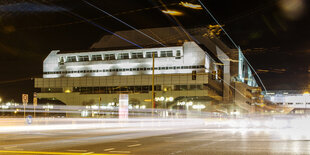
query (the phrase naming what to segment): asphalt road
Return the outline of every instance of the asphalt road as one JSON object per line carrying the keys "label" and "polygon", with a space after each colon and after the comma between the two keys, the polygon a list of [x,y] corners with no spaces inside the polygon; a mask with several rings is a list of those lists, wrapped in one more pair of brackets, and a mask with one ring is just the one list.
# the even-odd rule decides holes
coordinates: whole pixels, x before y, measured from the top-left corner
{"label": "asphalt road", "polygon": [[16,154],[22,155],[27,154],[57,154],[61,155],[68,154],[74,155],[87,154],[103,155],[104,154],[122,154],[145,155],[204,155],[208,154],[213,155],[234,154],[232,155],[248,154],[252,155],[261,154],[277,154],[281,155],[286,154],[310,154],[310,137],[294,130],[288,129],[246,128],[235,128],[224,125],[189,125],[183,124],[183,126],[162,126],[158,125],[145,127],[121,127],[100,129],[102,128],[63,130],[29,131],[7,133],[0,133],[0,153],[5,155]]}

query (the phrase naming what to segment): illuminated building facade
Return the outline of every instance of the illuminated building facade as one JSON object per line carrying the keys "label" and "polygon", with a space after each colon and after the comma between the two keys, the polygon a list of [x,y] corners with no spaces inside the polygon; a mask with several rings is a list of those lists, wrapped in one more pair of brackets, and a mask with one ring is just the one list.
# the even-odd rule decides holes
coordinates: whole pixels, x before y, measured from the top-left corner
{"label": "illuminated building facade", "polygon": [[[129,94],[130,102],[130,106],[146,107],[151,108],[152,63],[152,53],[155,53],[155,89],[157,106],[162,107],[172,107],[180,105],[180,102],[210,102],[219,103],[222,99],[222,82],[219,74],[223,68],[217,63],[221,63],[211,56],[194,42],[185,42],[182,46],[178,46],[155,48],[132,49],[105,51],[98,51],[71,53],[56,51],[52,51],[44,61],[44,71],[43,78],[37,78],[35,81],[35,88],[41,88],[41,93],[38,94],[39,98],[54,98],[59,100],[68,105],[86,105],[97,104],[102,97],[102,104],[117,104],[119,94]],[[210,71],[216,74],[211,80]],[[193,77],[193,72],[196,72],[196,77]]]}
{"label": "illuminated building facade", "polygon": [[308,92],[305,92],[301,90],[275,90],[273,91],[263,92],[265,99],[280,107],[286,107],[291,109],[291,113],[298,114],[310,113],[310,96]]}
{"label": "illuminated building facade", "polygon": [[[151,108],[152,70],[152,55],[155,54],[155,94],[156,106],[160,108],[173,108],[184,109],[185,105],[190,105],[190,109],[197,109],[211,111],[222,110],[220,103],[239,106],[248,111],[251,111],[251,106],[254,101],[252,96],[247,101],[239,99],[246,97],[241,90],[255,89],[258,88],[256,82],[251,73],[250,69],[243,60],[243,56],[240,50],[231,49],[217,38],[210,38],[205,36],[201,30],[188,30],[199,42],[190,40],[186,34],[180,34],[176,27],[168,28],[164,28],[142,29],[141,31],[155,38],[160,36],[163,43],[168,46],[163,47],[159,47],[152,42],[134,31],[120,31],[115,33],[119,36],[126,36],[127,39],[132,40],[145,48],[141,48],[134,47],[127,42],[118,38],[114,35],[105,35],[97,42],[92,45],[89,51],[65,52],[57,50],[52,50],[43,63],[43,78],[35,78],[35,87],[41,89],[41,92],[37,94],[39,98],[60,100],[67,105],[92,105],[96,104],[117,106],[118,98],[119,94],[129,94],[129,108]],[[251,91],[251,95],[257,93]],[[168,38],[166,41],[161,38]],[[229,114],[229,109],[225,111]],[[242,62],[240,71],[240,62]]]}

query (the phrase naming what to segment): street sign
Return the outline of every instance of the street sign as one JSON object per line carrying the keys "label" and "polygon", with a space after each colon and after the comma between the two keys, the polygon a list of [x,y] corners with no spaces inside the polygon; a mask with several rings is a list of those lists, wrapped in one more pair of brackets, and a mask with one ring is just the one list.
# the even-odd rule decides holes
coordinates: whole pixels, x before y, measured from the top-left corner
{"label": "street sign", "polygon": [[36,92],[34,92],[33,97],[33,106],[37,106],[37,96]]}
{"label": "street sign", "polygon": [[120,94],[119,97],[119,119],[128,119],[128,94]]}
{"label": "street sign", "polygon": [[26,123],[29,125],[32,124],[32,116],[30,115],[28,115],[26,119]]}
{"label": "street sign", "polygon": [[27,105],[28,101],[28,94],[22,94],[22,101],[24,105]]}

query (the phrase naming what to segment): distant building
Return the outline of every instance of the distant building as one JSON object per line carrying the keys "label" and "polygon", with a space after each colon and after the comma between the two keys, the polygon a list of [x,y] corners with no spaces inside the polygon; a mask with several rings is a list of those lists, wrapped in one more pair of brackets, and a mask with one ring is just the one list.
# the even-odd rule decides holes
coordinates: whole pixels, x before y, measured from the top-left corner
{"label": "distant building", "polygon": [[280,107],[284,107],[291,108],[291,113],[299,114],[310,113],[310,96],[308,93],[303,90],[271,90],[273,91],[263,92],[263,93],[266,100],[270,101],[274,104]]}
{"label": "distant building", "polygon": [[[129,103],[131,108],[151,108],[152,62],[152,55],[154,52],[155,58],[155,93],[156,106],[160,108],[184,108],[186,104],[190,104],[190,109],[195,109],[196,105],[204,105],[202,110],[213,111],[225,109],[227,113],[235,110],[237,108],[243,111],[253,112],[253,106],[256,102],[260,102],[260,89],[257,84],[255,79],[240,50],[232,49],[227,46],[217,38],[209,38],[204,35],[203,29],[192,29],[188,31],[199,41],[192,41],[183,33],[177,31],[178,27],[163,28],[146,29],[140,30],[167,45],[164,47],[159,45],[141,35],[135,31],[120,31],[115,33],[121,36],[126,36],[127,40],[132,40],[144,48],[137,48],[113,35],[105,35],[97,42],[93,44],[90,50],[82,51],[65,51],[53,50],[44,61],[43,66],[43,78],[35,78],[35,87],[42,89],[38,96],[40,98],[59,100],[68,105],[92,105],[97,104],[117,106],[119,94],[129,94]],[[226,104],[223,107],[221,103]]]}

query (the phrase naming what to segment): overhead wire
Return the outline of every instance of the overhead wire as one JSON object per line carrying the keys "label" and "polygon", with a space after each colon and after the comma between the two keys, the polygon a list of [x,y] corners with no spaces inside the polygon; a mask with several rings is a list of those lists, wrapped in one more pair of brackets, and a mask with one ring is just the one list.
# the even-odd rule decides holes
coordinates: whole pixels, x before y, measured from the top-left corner
{"label": "overhead wire", "polygon": [[[222,30],[227,36],[232,43],[236,48],[241,50],[240,46],[237,45],[230,36],[225,30],[222,26],[218,21],[206,7],[201,1],[202,0],[198,0],[198,1],[204,9],[211,17],[220,27]],[[247,63],[253,71],[259,80],[265,91],[267,92],[266,88],[261,79],[255,70],[249,62],[245,56],[242,57],[246,60]]]}
{"label": "overhead wire", "polygon": [[[18,27],[14,29],[19,30],[26,30],[39,29],[43,29],[56,27],[60,27],[64,26],[78,24],[85,23],[88,21],[82,20],[78,20],[80,21],[69,22],[57,24],[49,25],[38,26],[24,27]],[[115,16],[123,15],[127,14],[139,12],[153,9],[161,7],[162,6],[152,6],[154,7],[149,7],[137,9],[131,10],[115,13],[112,15]],[[100,20],[108,17],[110,16],[99,16],[101,17],[89,18],[88,19],[88,20],[93,21]],[[178,3],[171,3],[167,5],[170,6],[178,5]]]}
{"label": "overhead wire", "polygon": [[83,0],[81,0],[85,3],[98,10],[102,12],[116,20],[125,25],[138,32],[148,38],[161,45],[165,47],[167,46],[157,40],[148,35],[132,26],[118,18],[98,7],[93,4],[88,2],[89,1]]}

